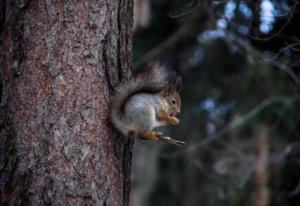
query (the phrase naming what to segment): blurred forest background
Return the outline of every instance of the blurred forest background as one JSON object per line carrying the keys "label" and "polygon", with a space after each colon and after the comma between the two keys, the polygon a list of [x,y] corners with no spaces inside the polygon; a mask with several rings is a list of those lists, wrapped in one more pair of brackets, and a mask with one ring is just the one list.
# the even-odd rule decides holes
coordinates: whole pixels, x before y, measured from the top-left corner
{"label": "blurred forest background", "polygon": [[183,104],[180,125],[168,128],[165,132],[178,139],[186,141],[187,145],[181,148],[163,143],[155,143],[136,141],[135,147],[131,201],[132,206],[155,206],[159,205],[176,206],[249,206],[300,206],[300,117],[298,113],[300,97],[300,2],[296,0],[213,0],[135,0],[134,71],[138,73],[150,60],[161,60],[180,74],[183,78],[183,87],[181,92]]}

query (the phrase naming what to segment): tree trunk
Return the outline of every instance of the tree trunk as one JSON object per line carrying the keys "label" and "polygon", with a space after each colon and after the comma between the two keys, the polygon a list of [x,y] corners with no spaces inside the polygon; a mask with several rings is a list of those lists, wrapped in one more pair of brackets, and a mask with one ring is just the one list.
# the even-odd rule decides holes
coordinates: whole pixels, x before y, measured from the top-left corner
{"label": "tree trunk", "polygon": [[110,101],[110,94],[119,81],[129,78],[132,58],[132,0],[116,1],[99,0],[73,1],[64,1],[2,0],[0,4],[0,30],[1,34],[0,45],[1,98],[0,125],[0,205],[117,205],[129,205],[131,154],[133,141],[115,133],[108,121],[108,116]]}
{"label": "tree trunk", "polygon": [[256,142],[255,146],[256,152],[256,162],[254,172],[254,184],[252,204],[254,206],[268,206],[269,204],[269,190],[267,186],[269,177],[268,165],[269,151],[269,145],[268,141],[269,137],[269,129],[267,126],[263,125],[258,129],[255,139],[256,137]]}

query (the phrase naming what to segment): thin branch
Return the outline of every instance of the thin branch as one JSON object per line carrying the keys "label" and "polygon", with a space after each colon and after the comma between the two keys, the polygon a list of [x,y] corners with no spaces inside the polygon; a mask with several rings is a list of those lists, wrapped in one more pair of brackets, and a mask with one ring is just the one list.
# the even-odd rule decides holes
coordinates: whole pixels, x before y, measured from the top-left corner
{"label": "thin branch", "polygon": [[221,4],[225,4],[228,3],[228,0],[216,0],[212,2],[213,4],[217,5]]}
{"label": "thin branch", "polygon": [[137,68],[143,65],[164,52],[172,46],[175,45],[175,44],[189,33],[190,29],[184,26],[182,26],[163,42],[159,44],[159,45],[155,47],[147,53],[140,59],[138,60],[134,63],[134,67]]}
{"label": "thin branch", "polygon": [[191,164],[195,166],[195,168],[199,170],[203,175],[211,181],[220,185],[224,186],[228,185],[228,182],[222,178],[220,178],[220,176],[215,174],[214,172],[208,171],[208,170],[203,164],[200,160],[192,159],[189,160]]}
{"label": "thin branch", "polygon": [[179,18],[185,16],[194,12],[199,8],[200,8],[201,4],[201,1],[199,0],[198,3],[199,4],[197,4],[192,8],[188,10],[178,14],[170,14],[168,15],[172,18]]}
{"label": "thin branch", "polygon": [[295,102],[300,100],[300,96],[292,96],[282,97],[278,96],[280,97],[270,97],[266,99],[254,107],[247,113],[233,120],[225,127],[217,132],[207,136],[203,140],[199,142],[184,148],[173,153],[167,154],[162,154],[161,157],[166,158],[174,158],[185,153],[192,153],[196,151],[200,148],[207,145],[208,144],[224,135],[233,130],[244,124],[256,116],[267,107],[275,103],[282,103],[290,105],[291,104]]}
{"label": "thin branch", "polygon": [[284,64],[279,61],[274,61],[270,63],[274,66],[277,67],[283,71],[284,71],[289,74],[289,75],[298,86],[300,86],[300,78],[288,67],[292,67],[298,64],[299,64],[300,60],[297,60],[297,61],[293,63],[288,66]]}
{"label": "thin branch", "polygon": [[298,43],[288,44],[286,44],[286,46],[279,49],[279,51],[271,57],[269,58],[265,58],[262,60],[266,63],[269,63],[274,60],[278,58],[286,49],[296,49],[293,47],[296,47],[300,45],[300,42],[296,42]]}
{"label": "thin branch", "polygon": [[269,57],[268,59],[260,52],[252,48],[249,43],[248,43],[241,39],[236,37],[232,37],[228,35],[225,38],[225,40],[227,40],[235,42],[247,51],[247,53],[251,55],[256,61],[263,63],[268,63],[286,72],[299,87],[300,85],[300,79],[290,68],[298,64],[300,60],[293,63],[289,65],[283,64],[281,61],[275,60],[277,58],[271,58],[272,61],[271,62]]}

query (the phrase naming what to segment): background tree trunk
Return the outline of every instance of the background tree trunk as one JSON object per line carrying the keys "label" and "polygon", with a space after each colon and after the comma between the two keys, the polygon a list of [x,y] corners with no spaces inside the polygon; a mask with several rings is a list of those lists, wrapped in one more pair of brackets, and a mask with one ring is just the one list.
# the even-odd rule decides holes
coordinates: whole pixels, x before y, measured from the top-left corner
{"label": "background tree trunk", "polygon": [[269,173],[268,169],[269,149],[269,129],[266,125],[262,125],[257,131],[256,138],[255,150],[256,148],[256,158],[254,172],[254,178],[253,182],[254,182],[252,205],[255,206],[268,206],[269,204],[269,195],[270,197],[268,186]]}
{"label": "background tree trunk", "polygon": [[0,48],[1,94],[0,126],[1,130],[0,143],[0,205],[128,205],[129,199],[132,140],[116,135],[108,121],[108,117],[110,93],[118,82],[130,77],[130,71],[132,56],[132,0],[116,1],[94,0],[80,1],[29,1],[5,0],[0,3],[1,14],[0,21],[1,37]]}

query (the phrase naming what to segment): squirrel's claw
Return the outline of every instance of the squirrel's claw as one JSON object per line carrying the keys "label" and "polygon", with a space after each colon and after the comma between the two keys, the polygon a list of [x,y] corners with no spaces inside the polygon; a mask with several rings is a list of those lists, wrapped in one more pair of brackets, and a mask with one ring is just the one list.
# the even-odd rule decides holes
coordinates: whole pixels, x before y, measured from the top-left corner
{"label": "squirrel's claw", "polygon": [[160,140],[168,143],[173,144],[180,147],[183,146],[186,142],[181,141],[174,139],[170,137],[164,136],[162,136],[161,135]]}

